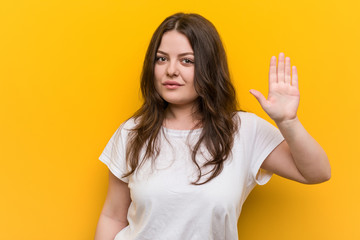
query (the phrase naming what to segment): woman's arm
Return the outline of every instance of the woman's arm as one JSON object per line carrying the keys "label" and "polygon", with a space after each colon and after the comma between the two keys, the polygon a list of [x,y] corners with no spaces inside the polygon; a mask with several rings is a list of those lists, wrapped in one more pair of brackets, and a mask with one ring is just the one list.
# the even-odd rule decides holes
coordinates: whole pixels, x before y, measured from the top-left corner
{"label": "woman's arm", "polygon": [[250,91],[257,99],[266,113],[274,120],[285,139],[265,160],[261,167],[280,176],[303,183],[311,184],[323,182],[329,180],[331,175],[331,168],[326,154],[320,145],[311,136],[305,129],[297,118],[297,112],[300,96],[298,86],[298,79],[296,67],[292,67],[292,79],[291,77],[290,58],[284,59],[284,54],[280,52],[278,66],[276,66],[276,57],[272,57],[270,64],[269,77],[269,94],[267,99],[259,92],[255,90]]}
{"label": "woman's arm", "polygon": [[109,171],[109,184],[107,196],[99,219],[95,235],[95,240],[113,240],[118,232],[122,229],[128,225],[127,218],[128,209],[131,202],[130,191],[127,184],[119,179],[115,176]]}
{"label": "woman's arm", "polygon": [[274,173],[280,176],[306,184],[312,184],[324,182],[330,179],[331,173],[330,165],[326,154],[319,144],[309,134],[297,119],[292,122],[277,124],[280,130],[285,139],[265,160],[262,165],[261,168]]}

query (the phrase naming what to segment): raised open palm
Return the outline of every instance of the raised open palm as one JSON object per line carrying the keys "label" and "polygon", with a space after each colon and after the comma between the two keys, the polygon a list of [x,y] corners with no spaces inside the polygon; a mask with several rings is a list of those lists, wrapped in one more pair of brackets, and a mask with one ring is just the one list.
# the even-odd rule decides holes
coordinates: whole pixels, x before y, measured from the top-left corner
{"label": "raised open palm", "polygon": [[276,122],[281,122],[295,119],[297,116],[297,111],[299,104],[300,95],[298,85],[298,81],[297,70],[295,66],[292,67],[292,78],[291,75],[291,71],[290,58],[288,57],[285,59],[284,53],[280,53],[279,56],[278,66],[276,66],[276,57],[274,56],[272,57],[270,62],[269,77],[269,91],[267,99],[257,90],[250,90],[251,94],[255,96],[266,113]]}

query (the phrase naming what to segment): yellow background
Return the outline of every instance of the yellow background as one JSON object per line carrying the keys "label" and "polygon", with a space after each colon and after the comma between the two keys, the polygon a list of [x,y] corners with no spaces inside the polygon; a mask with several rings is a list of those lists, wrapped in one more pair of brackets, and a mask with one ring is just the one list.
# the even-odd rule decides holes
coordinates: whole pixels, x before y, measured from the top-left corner
{"label": "yellow background", "polygon": [[344,0],[340,1],[286,0],[258,1],[167,1],[64,0],[42,1],[1,0],[0,5],[0,154],[1,161],[0,176],[0,239],[25,239],[80,240],[92,239],[107,189],[107,167],[97,159],[116,128],[140,106],[139,77],[145,51],[154,30],[165,17],[179,11],[200,13],[214,23],[221,35],[228,54],[231,71],[242,108],[269,120],[248,90],[252,88],[267,93],[267,74],[270,57],[283,51],[298,68],[301,97],[299,117],[303,124],[325,149],[332,164],[332,179],[324,184],[307,186],[275,176],[267,185],[255,189],[246,202],[239,220],[239,239],[277,239],[360,239],[359,147],[360,127],[359,94],[360,36],[359,1]]}

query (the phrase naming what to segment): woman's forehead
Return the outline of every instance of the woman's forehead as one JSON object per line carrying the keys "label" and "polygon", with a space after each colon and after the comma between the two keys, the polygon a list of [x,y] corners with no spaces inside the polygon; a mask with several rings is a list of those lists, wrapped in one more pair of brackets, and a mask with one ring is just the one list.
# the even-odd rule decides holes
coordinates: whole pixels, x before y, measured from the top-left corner
{"label": "woman's forehead", "polygon": [[161,52],[169,54],[174,53],[180,54],[183,53],[193,53],[193,50],[189,41],[187,37],[183,34],[175,30],[165,32],[162,37],[160,45],[157,52]]}

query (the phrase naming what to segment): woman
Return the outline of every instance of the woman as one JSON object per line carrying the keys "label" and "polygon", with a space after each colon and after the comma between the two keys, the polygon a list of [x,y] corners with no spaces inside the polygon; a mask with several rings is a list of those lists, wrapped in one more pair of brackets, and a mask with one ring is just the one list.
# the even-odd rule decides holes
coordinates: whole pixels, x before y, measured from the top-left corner
{"label": "woman", "polygon": [[319,183],[330,179],[330,166],[326,154],[317,142],[308,134],[299,121],[296,114],[299,102],[299,96],[296,67],[292,67],[292,79],[289,59],[280,53],[277,67],[275,57],[271,57],[269,77],[269,94],[267,99],[259,92],[255,90],[250,91],[257,99],[267,114],[275,121],[279,130],[254,114],[236,110],[236,94],[230,80],[226,56],[221,40],[215,28],[209,21],[198,15],[178,13],[167,18],[157,29],[152,38],[145,57],[141,82],[141,88],[144,99],[143,105],[129,120],[122,124],[109,141],[100,158],[110,169],[108,194],[98,224],[95,239],[169,239],[173,240],[200,239],[238,239],[237,224],[243,202],[256,184],[265,184],[273,173],[286,178],[307,184]]}

